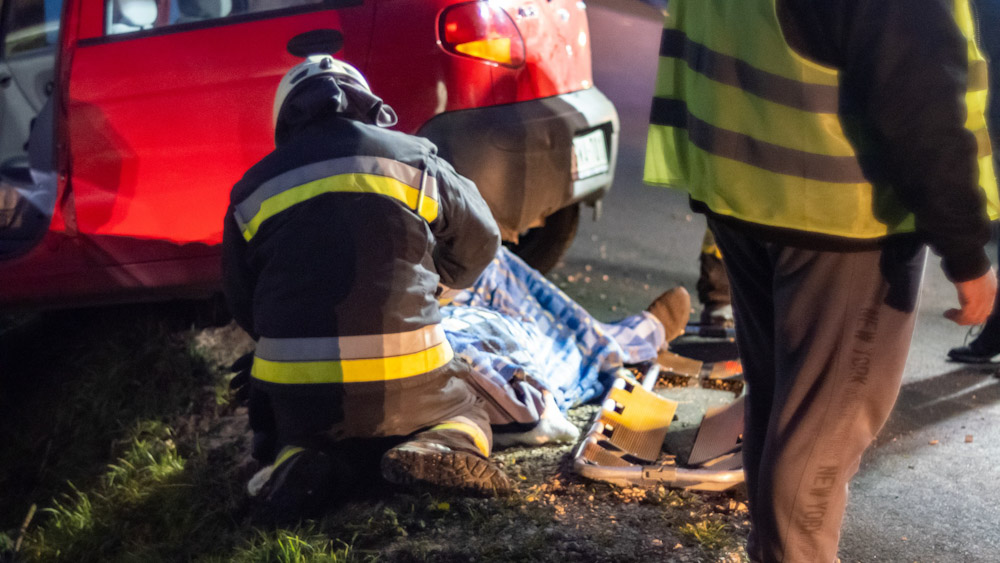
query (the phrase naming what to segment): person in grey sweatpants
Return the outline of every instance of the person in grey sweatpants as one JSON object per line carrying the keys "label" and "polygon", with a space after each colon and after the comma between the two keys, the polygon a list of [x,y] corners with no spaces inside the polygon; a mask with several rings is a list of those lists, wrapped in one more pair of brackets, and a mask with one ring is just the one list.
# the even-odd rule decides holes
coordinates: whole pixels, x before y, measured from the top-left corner
{"label": "person in grey sweatpants", "polygon": [[959,306],[944,315],[962,326],[984,322],[992,307],[998,282],[984,249],[999,203],[985,123],[986,65],[974,43],[975,29],[967,0],[671,0],[660,43],[660,64],[651,112],[644,178],[647,183],[686,190],[694,210],[705,214],[729,274],[738,346],[748,386],[743,451],[751,524],[746,550],[751,560],[765,562],[834,562],[849,485],[865,450],[887,418],[898,393],[914,321],[927,246],[942,257],[943,272],[955,286]]}
{"label": "person in grey sweatpants", "polygon": [[[818,251],[762,241],[745,236],[725,223],[708,219],[729,268],[739,350],[748,387],[746,422],[742,449],[753,529],[748,544],[748,553],[784,553],[784,561],[819,561],[818,554],[836,550],[838,537],[816,531],[839,530],[848,495],[847,483],[857,470],[861,455],[888,417],[897,396],[915,322],[919,288],[926,259],[926,248],[913,236],[887,241],[881,250],[853,252]],[[760,545],[773,542],[783,537],[783,546]]]}

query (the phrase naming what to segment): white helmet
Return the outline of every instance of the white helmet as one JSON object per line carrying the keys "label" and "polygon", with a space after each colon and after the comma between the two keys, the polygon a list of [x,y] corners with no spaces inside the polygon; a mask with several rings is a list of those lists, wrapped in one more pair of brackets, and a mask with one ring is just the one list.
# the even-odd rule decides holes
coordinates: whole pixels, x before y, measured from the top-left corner
{"label": "white helmet", "polygon": [[284,103],[297,86],[310,78],[323,75],[329,75],[340,78],[347,78],[371,92],[371,89],[363,75],[354,67],[347,63],[324,54],[317,54],[306,57],[305,61],[295,66],[282,78],[277,89],[273,107],[272,126],[276,128],[279,115]]}

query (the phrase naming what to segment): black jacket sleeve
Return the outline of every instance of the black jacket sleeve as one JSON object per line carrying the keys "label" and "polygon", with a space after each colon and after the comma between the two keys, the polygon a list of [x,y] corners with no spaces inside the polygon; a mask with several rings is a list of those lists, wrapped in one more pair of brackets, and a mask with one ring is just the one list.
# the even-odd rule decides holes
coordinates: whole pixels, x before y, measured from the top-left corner
{"label": "black jacket sleeve", "polygon": [[253,307],[253,299],[255,284],[255,277],[246,260],[246,243],[233,216],[233,207],[228,207],[224,222],[222,255],[223,289],[227,304],[231,313],[239,326],[256,340],[258,336],[254,330]]}
{"label": "black jacket sleeve", "polygon": [[432,225],[436,243],[433,258],[443,285],[457,289],[470,286],[495,256],[500,247],[500,236],[499,229],[487,205],[472,181],[458,174],[448,162],[435,156],[431,160],[429,171],[437,179],[441,208],[439,217]]}
{"label": "black jacket sleeve", "polygon": [[861,125],[867,139],[873,142],[880,175],[895,187],[897,198],[915,214],[917,231],[942,259],[942,268],[951,281],[966,281],[984,274],[991,264],[983,248],[991,235],[982,191],[978,187],[977,145],[973,136],[964,126],[966,115],[965,97],[968,68],[966,40],[954,22],[951,0],[779,0],[779,17],[789,43],[804,56],[841,70],[841,120]]}

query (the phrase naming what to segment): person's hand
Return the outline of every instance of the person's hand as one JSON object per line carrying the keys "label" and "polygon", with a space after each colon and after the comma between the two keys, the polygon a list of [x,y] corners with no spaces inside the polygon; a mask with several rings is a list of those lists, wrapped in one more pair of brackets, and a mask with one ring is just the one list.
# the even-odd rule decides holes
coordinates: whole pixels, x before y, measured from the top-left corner
{"label": "person's hand", "polygon": [[251,372],[254,358],[254,352],[252,351],[245,354],[236,360],[228,370],[236,374],[229,382],[230,391],[234,393],[234,403],[238,405],[244,405],[249,401]]}
{"label": "person's hand", "polygon": [[992,268],[978,278],[964,282],[955,282],[960,309],[946,309],[944,316],[959,325],[976,325],[984,323],[992,310],[997,289],[997,276]]}

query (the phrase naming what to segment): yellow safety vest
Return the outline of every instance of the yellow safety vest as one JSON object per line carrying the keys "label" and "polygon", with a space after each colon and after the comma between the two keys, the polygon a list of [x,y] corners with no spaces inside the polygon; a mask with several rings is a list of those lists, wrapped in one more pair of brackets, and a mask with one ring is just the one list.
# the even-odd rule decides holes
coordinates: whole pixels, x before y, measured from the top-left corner
{"label": "yellow safety vest", "polygon": [[[714,212],[758,224],[865,240],[914,229],[914,217],[900,202],[891,186],[870,183],[863,173],[854,147],[845,133],[838,113],[840,72],[800,56],[786,43],[777,17],[776,0],[671,0],[661,43],[660,62],[647,147],[644,179],[647,183],[681,188]],[[969,71],[966,126],[978,140],[979,183],[986,194],[989,217],[995,220],[1000,207],[984,113],[986,105],[986,64],[975,43],[972,19],[967,0],[955,0],[955,19],[968,41]]]}

